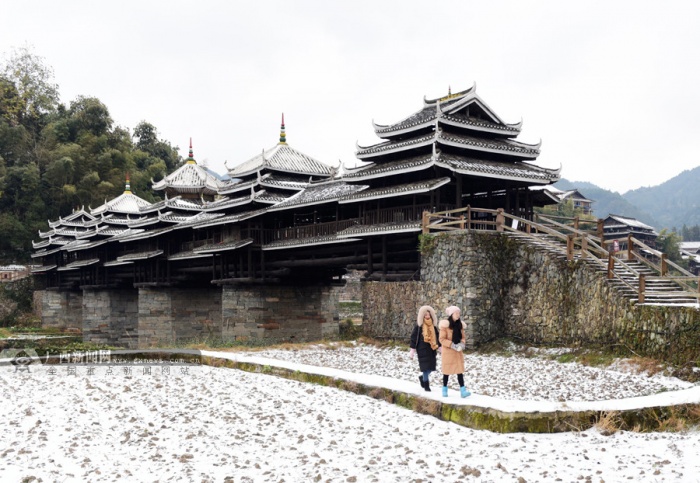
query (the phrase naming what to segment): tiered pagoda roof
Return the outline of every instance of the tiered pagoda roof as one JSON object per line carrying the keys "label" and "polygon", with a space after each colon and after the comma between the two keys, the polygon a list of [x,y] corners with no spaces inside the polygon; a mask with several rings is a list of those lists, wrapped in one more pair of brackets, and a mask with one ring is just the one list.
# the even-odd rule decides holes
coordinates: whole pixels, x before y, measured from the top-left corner
{"label": "tiered pagoda roof", "polygon": [[[301,179],[289,175],[302,175],[307,177],[316,177],[325,178],[329,177],[334,173],[333,168],[293,148],[287,144],[284,120],[284,115],[282,115],[280,138],[279,143],[270,149],[264,150],[259,154],[233,168],[229,169],[228,175],[232,178],[243,178],[269,171],[287,174],[273,178],[277,186],[290,189],[298,190]],[[257,178],[262,181],[261,177]]]}
{"label": "tiered pagoda roof", "polygon": [[191,138],[188,158],[184,164],[170,175],[166,175],[163,179],[152,184],[152,188],[157,191],[165,190],[167,194],[171,196],[178,195],[184,195],[190,197],[194,195],[213,197],[233,183],[228,177],[222,176],[211,170],[207,166],[198,165],[194,158],[192,146]]}
{"label": "tiered pagoda roof", "polygon": [[357,158],[367,163],[359,167],[346,169],[345,179],[351,182],[382,178],[387,176],[421,171],[437,166],[462,175],[517,181],[526,184],[549,184],[559,179],[559,171],[540,167],[529,164],[539,156],[541,143],[527,144],[516,140],[523,123],[507,124],[476,94],[476,86],[467,90],[432,100],[425,100],[421,110],[396,123],[388,125],[374,124],[376,134],[386,141],[370,146],[357,146]]}

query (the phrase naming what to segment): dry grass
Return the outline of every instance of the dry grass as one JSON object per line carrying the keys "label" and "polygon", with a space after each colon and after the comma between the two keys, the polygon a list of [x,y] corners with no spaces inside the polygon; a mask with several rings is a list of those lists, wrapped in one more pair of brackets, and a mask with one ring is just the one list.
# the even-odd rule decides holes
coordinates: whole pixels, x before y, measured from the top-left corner
{"label": "dry grass", "polygon": [[645,374],[649,376],[653,376],[666,370],[666,365],[656,359],[641,357],[636,357],[624,360],[624,364],[633,371],[638,374]]}
{"label": "dry grass", "polygon": [[623,422],[619,412],[615,411],[604,411],[600,413],[594,426],[603,435],[608,436],[613,434],[620,430]]}

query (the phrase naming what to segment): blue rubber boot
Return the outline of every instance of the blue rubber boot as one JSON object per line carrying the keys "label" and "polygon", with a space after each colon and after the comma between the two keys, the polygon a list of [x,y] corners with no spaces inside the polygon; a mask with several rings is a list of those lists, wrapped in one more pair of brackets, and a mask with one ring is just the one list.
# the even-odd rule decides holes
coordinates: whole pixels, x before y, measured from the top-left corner
{"label": "blue rubber boot", "polygon": [[442,395],[443,397],[447,397],[448,395],[448,390],[447,386],[443,386],[442,389]]}
{"label": "blue rubber boot", "polygon": [[465,388],[467,387],[462,386],[461,388],[460,386],[461,397],[464,398],[465,398],[471,395],[471,393]]}

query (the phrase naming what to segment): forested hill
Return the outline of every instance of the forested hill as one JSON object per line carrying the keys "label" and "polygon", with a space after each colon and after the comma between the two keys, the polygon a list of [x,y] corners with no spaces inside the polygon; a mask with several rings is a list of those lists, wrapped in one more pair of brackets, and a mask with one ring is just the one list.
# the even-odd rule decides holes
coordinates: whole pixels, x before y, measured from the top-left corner
{"label": "forested hill", "polygon": [[158,139],[157,128],[144,120],[131,130],[115,124],[106,105],[95,97],[79,96],[67,105],[59,103],[59,87],[54,83],[52,69],[25,47],[10,53],[6,62],[0,64],[0,264],[30,262],[32,240],[38,240],[38,230],[48,231],[47,221],[70,214],[74,208],[96,207],[124,192],[127,172],[133,193],[149,201],[157,201],[150,187],[150,180],[161,178],[182,162],[175,147],[166,141]]}
{"label": "forested hill", "polygon": [[635,218],[654,227],[659,231],[664,228],[681,230],[683,226],[691,226],[700,225],[700,166],[683,172],[677,176],[657,186],[640,188],[621,194],[603,189],[591,183],[578,181],[573,182],[563,179],[556,183],[555,187],[564,190],[576,188],[586,197],[593,200],[594,217],[604,218],[611,213]]}
{"label": "forested hill", "polygon": [[684,225],[691,226],[700,224],[700,166],[686,171],[658,186],[640,188],[623,194],[626,200],[652,215],[659,222],[658,226],[671,229],[675,227],[679,229]]}
{"label": "forested hill", "polygon": [[631,203],[618,193],[603,189],[592,183],[579,181],[573,182],[562,179],[553,186],[562,190],[577,189],[587,198],[594,201],[593,206],[593,215],[598,218],[604,218],[611,214],[621,215],[637,219],[652,226],[657,226],[656,222],[652,216]]}

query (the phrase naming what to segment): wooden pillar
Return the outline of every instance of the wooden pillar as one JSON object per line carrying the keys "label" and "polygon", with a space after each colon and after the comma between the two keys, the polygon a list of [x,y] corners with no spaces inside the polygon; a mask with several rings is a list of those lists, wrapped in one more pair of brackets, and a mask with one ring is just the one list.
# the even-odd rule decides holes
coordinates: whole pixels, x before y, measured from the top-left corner
{"label": "wooden pillar", "polygon": [[662,252],[661,259],[661,276],[666,276],[668,273],[668,271],[667,254],[663,253]]}
{"label": "wooden pillar", "polygon": [[261,250],[260,260],[260,264],[261,276],[264,283],[265,277],[265,256],[264,254],[265,252]]}
{"label": "wooden pillar", "polygon": [[382,257],[383,271],[384,275],[386,275],[388,271],[388,263],[387,250],[386,235],[382,236]]}
{"label": "wooden pillar", "polygon": [[367,263],[368,269],[367,271],[370,276],[373,272],[373,257],[372,244],[371,237],[369,237],[368,240],[368,247],[367,252],[368,256]]}
{"label": "wooden pillar", "polygon": [[627,259],[632,261],[633,257],[633,252],[632,235],[628,233],[627,242]]}
{"label": "wooden pillar", "polygon": [[639,277],[638,296],[638,303],[644,303],[645,299],[645,275],[640,273]]}
{"label": "wooden pillar", "polygon": [[462,176],[458,174],[457,176],[456,185],[456,208],[462,208]]}

